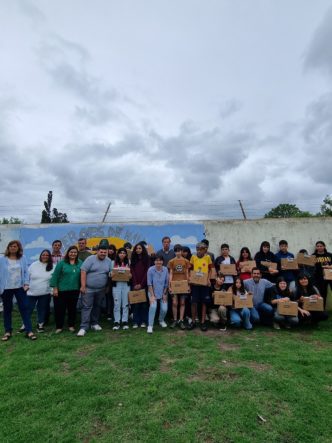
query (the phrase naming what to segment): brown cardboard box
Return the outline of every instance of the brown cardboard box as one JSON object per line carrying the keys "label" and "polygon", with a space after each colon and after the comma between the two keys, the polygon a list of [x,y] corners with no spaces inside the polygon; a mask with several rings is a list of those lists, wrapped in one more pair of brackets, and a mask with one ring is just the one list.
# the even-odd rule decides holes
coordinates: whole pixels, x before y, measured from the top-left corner
{"label": "brown cardboard box", "polygon": [[297,302],[285,301],[283,302],[279,302],[277,305],[277,310],[278,314],[282,315],[291,316],[297,316],[298,314],[298,304]]}
{"label": "brown cardboard box", "polygon": [[129,291],[129,295],[128,293],[129,298],[129,302],[130,304],[134,304],[143,302],[147,302],[146,291],[143,289],[139,290],[137,290]]}
{"label": "brown cardboard box", "polygon": [[308,311],[320,311],[320,312],[324,311],[324,302],[323,298],[319,298],[319,299],[308,297],[304,297],[303,308],[304,309]]}
{"label": "brown cardboard box", "polygon": [[197,285],[206,286],[208,285],[208,274],[206,273],[198,272],[194,271],[190,271],[189,283]]}
{"label": "brown cardboard box", "polygon": [[256,266],[256,264],[255,260],[250,260],[243,262],[239,262],[239,267],[242,273],[243,272],[251,272],[253,268],[257,267]]}
{"label": "brown cardboard box", "polygon": [[316,262],[316,258],[315,256],[302,253],[298,253],[297,256],[297,261],[299,265],[303,265],[310,266],[314,267]]}
{"label": "brown cardboard box", "polygon": [[281,261],[281,266],[286,270],[299,270],[297,260],[293,258],[282,258]]}
{"label": "brown cardboard box", "polygon": [[189,290],[189,285],[187,280],[180,280],[178,281],[171,281],[170,284],[171,289],[173,294],[188,294]]}
{"label": "brown cardboard box", "polygon": [[211,269],[210,276],[210,280],[216,280],[217,274],[216,270],[214,267]]}
{"label": "brown cardboard box", "polygon": [[234,297],[234,308],[236,309],[240,309],[245,307],[250,308],[254,307],[253,306],[253,295],[250,293],[245,293],[247,294],[243,294],[235,296]]}
{"label": "brown cardboard box", "polygon": [[229,292],[221,291],[214,291],[212,295],[214,300],[214,304],[219,305],[228,306],[232,306],[233,302],[233,294]]}
{"label": "brown cardboard box", "polygon": [[236,266],[235,264],[222,264],[221,262],[220,267],[220,272],[221,272],[225,275],[231,275],[235,276],[237,275]]}
{"label": "brown cardboard box", "polygon": [[323,269],[324,276],[324,280],[326,280],[331,281],[332,279],[332,269],[328,268],[327,269]]}
{"label": "brown cardboard box", "polygon": [[274,270],[277,270],[277,263],[268,261],[261,261],[261,265],[266,266],[268,268],[270,268]]}
{"label": "brown cardboard box", "polygon": [[111,270],[111,275],[112,281],[119,282],[128,282],[131,278],[131,274],[129,269],[116,269],[118,268]]}

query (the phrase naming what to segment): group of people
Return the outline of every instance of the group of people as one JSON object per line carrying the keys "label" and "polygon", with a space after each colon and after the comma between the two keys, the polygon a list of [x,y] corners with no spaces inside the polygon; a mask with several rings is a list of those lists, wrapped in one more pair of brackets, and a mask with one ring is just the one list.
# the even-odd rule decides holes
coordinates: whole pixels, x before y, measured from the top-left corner
{"label": "group of people", "polygon": [[[80,238],[77,244],[69,247],[63,257],[61,240],[54,240],[51,251],[46,249],[41,252],[38,260],[28,266],[21,243],[17,240],[9,242],[4,255],[0,259],[0,293],[3,303],[4,335],[1,341],[8,341],[13,334],[12,320],[13,300],[15,296],[23,324],[18,331],[31,340],[38,339],[32,328],[32,311],[37,310],[37,332],[44,332],[49,321],[52,298],[54,306],[55,333],[63,332],[66,322],[68,330],[82,337],[90,330],[100,331],[101,309],[105,301],[108,320],[114,317],[113,330],[136,328],[146,328],[149,334],[153,333],[156,313],[159,309],[159,324],[163,328],[193,329],[198,326],[205,332],[209,323],[224,331],[228,325],[252,330],[254,323],[270,325],[276,329],[293,327],[303,322],[316,323],[329,317],[325,311],[328,286],[332,281],[325,279],[324,269],[332,269],[332,254],[327,251],[324,241],[317,241],[313,256],[315,260],[308,265],[300,265],[296,271],[284,265],[282,259],[293,260],[295,256],[288,251],[287,241],[281,239],[277,254],[271,252],[269,242],[264,241],[253,259],[247,246],[241,249],[239,259],[235,260],[230,254],[229,244],[221,244],[220,255],[216,259],[209,249],[209,242],[205,239],[196,245],[196,253],[192,254],[190,248],[177,244],[172,250],[170,236],[162,238],[162,249],[156,252],[149,253],[146,242],[140,242],[133,247],[128,242],[118,249],[106,239],[101,240],[95,255],[87,248],[86,239]],[[277,308],[279,303],[297,302],[296,314],[281,314]],[[323,300],[323,309],[311,311],[303,308],[306,296],[314,301]],[[230,302],[219,301],[219,295],[231,294]],[[79,310],[81,315],[80,325],[77,332],[76,318]],[[306,256],[308,251],[301,250]],[[169,317],[169,324],[164,320]]]}

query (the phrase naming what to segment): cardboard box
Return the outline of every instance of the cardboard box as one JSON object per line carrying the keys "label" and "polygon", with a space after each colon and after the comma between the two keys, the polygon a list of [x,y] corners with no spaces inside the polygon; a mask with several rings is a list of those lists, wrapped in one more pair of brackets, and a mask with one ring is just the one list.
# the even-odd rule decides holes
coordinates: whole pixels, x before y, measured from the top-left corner
{"label": "cardboard box", "polygon": [[215,268],[214,267],[211,269],[210,276],[210,280],[216,280],[217,276],[217,273]]}
{"label": "cardboard box", "polygon": [[317,298],[308,297],[304,297],[303,308],[304,309],[308,311],[317,311],[321,312],[324,311],[324,302],[323,298],[315,299]]}
{"label": "cardboard box", "polygon": [[245,293],[247,294],[243,294],[234,296],[234,307],[235,309],[239,309],[247,307],[248,308],[252,308],[253,306],[253,295],[250,293]]}
{"label": "cardboard box", "polygon": [[236,265],[234,264],[222,264],[221,262],[219,270],[225,275],[231,275],[236,276],[237,274]]}
{"label": "cardboard box", "polygon": [[270,268],[274,270],[277,270],[277,263],[268,261],[261,261],[261,265],[266,266],[268,268]]}
{"label": "cardboard box", "polygon": [[299,270],[297,260],[293,258],[282,258],[281,261],[281,266],[282,266],[284,270]]}
{"label": "cardboard box", "polygon": [[147,302],[146,290],[142,289],[141,290],[137,290],[129,291],[128,298],[129,296],[129,302],[130,304],[134,304],[138,303]]}
{"label": "cardboard box", "polygon": [[250,260],[243,262],[239,262],[239,267],[242,273],[243,272],[251,272],[253,268],[257,267],[256,266],[256,264],[255,260]]}
{"label": "cardboard box", "polygon": [[178,281],[171,281],[170,284],[171,289],[173,294],[188,294],[189,290],[189,285],[187,280],[180,280]]}
{"label": "cardboard box", "polygon": [[214,300],[214,304],[216,305],[231,306],[233,305],[233,294],[229,292],[221,291],[214,291],[212,295]]}
{"label": "cardboard box", "polygon": [[116,269],[118,268],[111,270],[111,275],[112,281],[119,282],[128,282],[131,278],[131,274],[129,269]]}
{"label": "cardboard box", "polygon": [[315,256],[302,253],[298,253],[297,256],[297,261],[299,265],[311,266],[314,267],[316,263],[316,258]]}
{"label": "cardboard box", "polygon": [[209,274],[200,272],[194,271],[190,271],[189,283],[202,286],[207,286],[208,284],[208,275]]}
{"label": "cardboard box", "polygon": [[323,269],[324,279],[325,280],[331,281],[332,279],[332,269],[326,268],[328,269]]}
{"label": "cardboard box", "polygon": [[298,314],[298,304],[297,302],[285,301],[283,302],[279,302],[277,305],[277,310],[278,314],[288,316],[297,316]]}

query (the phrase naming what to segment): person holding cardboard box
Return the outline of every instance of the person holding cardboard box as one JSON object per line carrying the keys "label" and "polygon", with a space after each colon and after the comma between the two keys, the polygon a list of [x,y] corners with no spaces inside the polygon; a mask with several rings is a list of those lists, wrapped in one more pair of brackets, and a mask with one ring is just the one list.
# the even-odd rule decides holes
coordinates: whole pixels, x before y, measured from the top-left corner
{"label": "person holding cardboard box", "polygon": [[215,327],[219,327],[219,331],[226,331],[227,317],[227,305],[217,304],[217,295],[221,293],[226,294],[227,289],[227,285],[224,284],[225,276],[220,272],[218,272],[214,284],[212,284],[211,289],[213,304],[209,311],[209,315],[210,321]]}
{"label": "person holding cardboard box", "polygon": [[240,254],[239,259],[236,263],[236,267],[240,277],[242,281],[246,280],[251,278],[251,269],[256,266],[256,262],[252,259],[250,251],[248,247],[242,247],[240,251]]}
{"label": "person holding cardboard box", "polygon": [[[136,291],[144,289],[147,293],[147,272],[150,266],[150,259],[147,250],[141,243],[137,243],[134,247],[132,254],[130,267],[132,276],[132,289]],[[133,328],[135,329],[139,327],[145,328],[147,321],[147,313],[148,311],[147,298],[145,302],[136,303],[132,305],[133,313]]]}
{"label": "person holding cardboard box", "polygon": [[[189,278],[189,274],[190,262],[186,259],[182,257],[182,249],[181,245],[174,245],[175,258],[168,261],[169,277],[169,292],[172,297],[172,305],[173,321],[169,327],[174,328],[178,323],[181,330],[185,329],[184,319],[185,307],[185,302],[187,297],[190,290],[188,282]],[[186,292],[180,293],[176,292],[172,286],[174,286],[174,282],[182,282],[185,287],[186,285]],[[177,322],[178,314],[178,305],[180,301],[179,323]]]}
{"label": "person holding cardboard box", "polygon": [[283,315],[278,312],[277,308],[279,303],[290,302],[291,294],[287,282],[284,277],[278,277],[276,285],[266,290],[264,296],[264,303],[270,304],[273,308],[274,312],[274,321],[273,325],[274,329],[280,330],[280,325],[281,325],[288,329],[298,325],[299,321],[297,314],[298,309],[296,305],[296,315]]}
{"label": "person holding cardboard box", "polygon": [[[199,242],[196,246],[196,254],[192,255],[190,262],[193,276],[198,278],[195,279],[196,283],[191,283],[191,292],[192,296],[191,300],[192,318],[192,323],[188,324],[188,329],[193,329],[196,327],[197,309],[198,303],[201,307],[201,331],[207,331],[206,317],[207,307],[211,302],[210,289],[211,284],[210,281],[210,275],[213,264],[210,256],[206,254],[207,248],[204,243]],[[204,280],[204,283],[199,283],[199,279]]]}
{"label": "person holding cardboard box", "polygon": [[[294,255],[288,251],[288,242],[285,240],[279,240],[279,251],[275,255],[277,259],[280,263],[280,270],[279,275],[283,277],[289,286],[295,279],[296,270],[298,267]],[[288,268],[282,263],[288,261],[290,266]],[[289,269],[291,267],[294,269]]]}
{"label": "person holding cardboard box", "polygon": [[[252,304],[252,294],[248,293],[245,288],[243,282],[240,277],[237,277],[231,288],[233,296],[234,302],[234,308],[230,312],[230,322],[232,326],[239,327],[242,325],[246,330],[250,330],[253,328],[253,324],[259,322],[259,315],[257,311]],[[236,298],[242,299],[246,298],[249,305],[241,308],[236,308]]]}
{"label": "person holding cardboard box", "polygon": [[320,311],[316,310],[312,310],[304,309],[304,303],[306,299],[316,300],[316,304],[320,300],[324,301],[321,296],[317,287],[313,285],[312,281],[305,274],[301,273],[297,276],[295,290],[291,294],[291,301],[297,301],[299,305],[298,309],[299,313],[299,319],[301,323],[309,321],[313,324],[317,324],[319,321],[328,320],[328,314],[324,311],[323,302]]}
{"label": "person holding cardboard box", "polygon": [[252,313],[252,316],[258,315],[258,317],[262,323],[268,325],[272,325],[273,321],[274,312],[272,306],[264,302],[264,294],[266,289],[271,287],[274,285],[270,281],[263,278],[260,269],[256,268],[252,268],[252,278],[244,281],[244,286],[247,291],[253,294],[253,305],[256,312]]}
{"label": "person holding cardboard box", "polygon": [[[237,275],[236,267],[236,263],[235,259],[231,256],[229,254],[230,249],[228,244],[225,243],[221,245],[221,254],[215,261],[215,267],[217,272],[219,271],[223,273],[225,276],[225,283],[224,283],[228,288],[233,284],[234,280],[233,275]],[[226,266],[230,269],[228,271],[222,267],[225,265],[233,265],[233,269],[231,269],[231,266]]]}
{"label": "person holding cardboard box", "polygon": [[278,260],[275,255],[271,252],[270,248],[270,244],[268,241],[264,241],[261,243],[260,250],[256,254],[254,259],[255,259],[257,267],[261,272],[263,278],[275,284],[277,277],[279,273],[278,266]]}
{"label": "person holding cardboard box", "polygon": [[332,254],[327,251],[325,243],[322,241],[317,241],[315,246],[316,246],[314,254],[313,254],[316,258],[315,274],[314,279],[315,284],[319,290],[321,295],[324,300],[324,309],[326,306],[326,302],[328,286],[332,289],[332,281],[327,279],[325,274],[324,276],[324,270],[328,270],[328,272],[332,274],[329,270],[332,269]]}
{"label": "person holding cardboard box", "polygon": [[129,329],[128,322],[128,297],[130,281],[131,276],[130,271],[129,261],[127,251],[124,247],[118,249],[115,259],[113,269],[111,274],[112,278],[113,289],[114,309],[114,323],[113,330],[120,330],[120,325],[122,322],[122,329],[125,330]]}
{"label": "person holding cardboard box", "polygon": [[162,328],[168,327],[165,321],[165,317],[167,313],[168,305],[167,300],[168,278],[168,270],[163,264],[164,260],[162,255],[158,256],[158,254],[155,259],[155,265],[149,268],[147,274],[147,279],[150,307],[149,305],[148,324],[147,333],[153,333],[153,328],[155,316],[158,303],[160,308],[159,319],[159,323]]}

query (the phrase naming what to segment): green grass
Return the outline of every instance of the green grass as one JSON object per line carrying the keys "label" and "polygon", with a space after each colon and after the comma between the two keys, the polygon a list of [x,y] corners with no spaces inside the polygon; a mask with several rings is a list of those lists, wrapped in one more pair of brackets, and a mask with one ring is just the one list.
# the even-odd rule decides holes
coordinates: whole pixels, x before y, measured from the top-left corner
{"label": "green grass", "polygon": [[[284,443],[307,442],[331,442],[332,380],[332,320],[321,324],[318,329],[310,328],[288,331],[274,331],[260,326],[252,332],[230,330],[225,333],[213,330],[207,332],[162,330],[156,327],[154,335],[148,336],[145,330],[112,331],[105,322],[103,331],[98,333],[89,332],[83,339],[66,332],[56,336],[51,328],[34,343],[17,334],[8,342],[0,344],[0,442],[154,442],[277,442]],[[21,324],[16,316],[16,328]]]}

